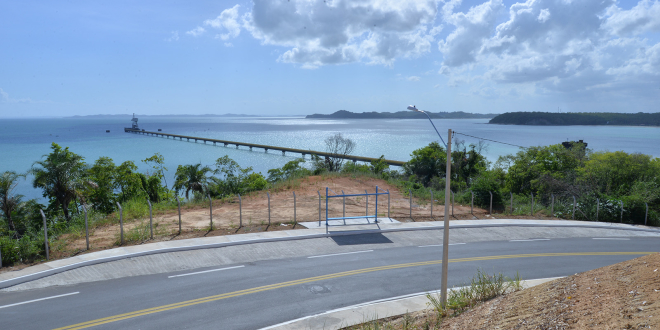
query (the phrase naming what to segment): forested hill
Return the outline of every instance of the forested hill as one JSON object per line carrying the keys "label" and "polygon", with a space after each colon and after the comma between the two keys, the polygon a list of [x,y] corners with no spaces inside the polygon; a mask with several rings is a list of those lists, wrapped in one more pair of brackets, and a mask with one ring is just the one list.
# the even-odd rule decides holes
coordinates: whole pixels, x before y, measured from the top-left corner
{"label": "forested hill", "polygon": [[489,121],[490,124],[536,125],[616,125],[649,126],[660,126],[660,112],[656,113],[559,113],[537,112],[511,112],[498,115]]}
{"label": "forested hill", "polygon": [[[319,114],[307,115],[306,118],[311,119],[423,119],[427,117],[423,114],[412,111],[401,111],[392,113],[390,112],[368,112],[356,113],[344,110],[339,110],[332,114]],[[492,118],[496,116],[496,114],[482,114],[468,113],[460,111],[456,112],[427,112],[430,117],[436,119],[463,119],[486,118]]]}

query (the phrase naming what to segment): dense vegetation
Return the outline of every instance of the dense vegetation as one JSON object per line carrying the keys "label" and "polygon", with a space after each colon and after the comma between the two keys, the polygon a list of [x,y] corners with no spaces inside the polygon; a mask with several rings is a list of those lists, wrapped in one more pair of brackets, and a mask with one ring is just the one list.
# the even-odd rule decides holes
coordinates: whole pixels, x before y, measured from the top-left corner
{"label": "dense vegetation", "polygon": [[[392,113],[390,112],[368,112],[356,113],[345,110],[340,110],[328,115],[320,114],[307,115],[306,118],[311,119],[425,119],[426,115],[411,111],[400,111]],[[493,118],[496,114],[482,114],[468,113],[460,111],[454,112],[432,112],[426,111],[432,119],[461,119],[484,118]]]}
{"label": "dense vegetation", "polygon": [[[125,218],[138,218],[146,216],[145,205],[148,199],[155,209],[174,209],[180,195],[185,203],[201,202],[206,198],[223,198],[265,189],[284,182],[306,176],[334,172],[383,178],[423,200],[429,200],[431,189],[439,201],[443,200],[445,178],[446,148],[434,142],[413,152],[401,171],[391,170],[382,157],[368,165],[315,157],[310,161],[295,159],[280,168],[268,170],[267,178],[248,167],[244,168],[226,155],[211,165],[191,164],[177,166],[174,182],[169,185],[165,177],[164,159],[159,153],[141,161],[150,167],[145,173],[138,172],[136,164],[130,160],[117,165],[109,157],[102,157],[90,164],[81,156],[54,143],[49,154],[34,163],[32,168],[24,174],[7,171],[0,173],[0,247],[3,265],[40,260],[44,257],[43,225],[40,209],[46,214],[50,242],[63,234],[82,235],[84,228],[84,211],[88,213],[92,226],[116,222],[115,212],[118,202],[123,205]],[[470,204],[473,193],[475,206],[489,207],[492,192],[494,209],[503,212],[529,215],[531,211],[530,201],[533,193],[536,207],[533,214],[571,219],[574,199],[576,203],[575,219],[594,221],[598,212],[598,221],[644,223],[648,204],[648,225],[660,226],[660,159],[641,154],[631,154],[623,152],[593,152],[578,143],[567,149],[561,145],[540,146],[521,150],[517,154],[503,156],[493,165],[482,154],[483,145],[467,145],[459,140],[455,140],[452,153],[451,190],[455,193],[456,202]],[[32,185],[42,191],[46,205],[36,200],[24,200],[23,196],[14,193],[15,187],[27,178],[32,176]],[[345,152],[352,142],[337,135],[326,139],[330,146],[338,145]],[[550,214],[551,195],[555,197],[554,214]],[[515,209],[510,209],[511,199]]]}
{"label": "dense vegetation", "polygon": [[561,113],[539,112],[512,112],[498,115],[489,121],[490,124],[538,125],[622,125],[645,126],[660,126],[660,112],[656,113]]}

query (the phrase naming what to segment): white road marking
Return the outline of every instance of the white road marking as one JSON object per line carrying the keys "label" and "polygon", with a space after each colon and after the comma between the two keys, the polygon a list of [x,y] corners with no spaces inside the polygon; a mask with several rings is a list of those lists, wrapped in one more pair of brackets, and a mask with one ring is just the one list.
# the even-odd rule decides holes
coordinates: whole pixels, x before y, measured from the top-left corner
{"label": "white road marking", "polygon": [[629,238],[593,238],[591,239],[598,240],[629,240]]}
{"label": "white road marking", "polygon": [[547,241],[551,239],[523,239],[521,240],[511,240],[508,242],[522,242],[539,241]]}
{"label": "white road marking", "polygon": [[373,250],[363,250],[365,251],[360,251],[341,253],[324,255],[314,256],[306,257],[309,258],[316,258],[332,256],[343,255],[352,254],[369,252],[373,252]]}
{"label": "white road marking", "polygon": [[[421,248],[424,247],[441,247],[444,245],[440,244],[436,244],[438,245],[431,245],[417,246]],[[448,246],[455,245],[462,245],[467,243],[452,243],[447,245],[450,245]]]}
{"label": "white road marking", "polygon": [[72,295],[79,294],[79,292],[75,292],[71,293],[65,294],[60,295],[42,298],[28,301],[12,304],[8,305],[0,306],[0,309],[14,306],[26,304],[30,303],[35,302],[52,299],[67,296]]}
{"label": "white road marking", "polygon": [[181,277],[186,276],[199,274],[212,272],[225,270],[239,268],[246,267],[243,265],[239,266],[229,267],[225,268],[217,269],[203,271],[190,273],[177,275],[169,276],[167,277],[170,278]]}

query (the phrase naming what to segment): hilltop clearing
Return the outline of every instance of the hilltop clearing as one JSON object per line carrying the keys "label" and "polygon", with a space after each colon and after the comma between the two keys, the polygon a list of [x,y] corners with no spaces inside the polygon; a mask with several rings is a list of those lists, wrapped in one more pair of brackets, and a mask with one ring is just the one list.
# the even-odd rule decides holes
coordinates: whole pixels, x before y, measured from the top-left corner
{"label": "hilltop clearing", "polygon": [[[431,217],[431,203],[412,197],[412,213],[410,196],[386,181],[365,176],[309,176],[280,184],[270,191],[270,225],[268,207],[269,203],[267,191],[258,191],[242,196],[242,227],[240,223],[239,199],[235,197],[227,199],[213,201],[213,229],[210,228],[209,204],[208,200],[182,205],[181,214],[182,231],[179,235],[178,211],[175,209],[153,214],[154,240],[150,239],[149,216],[133,219],[124,218],[124,233],[125,245],[131,245],[190,238],[240,234],[253,232],[304,229],[301,225],[294,223],[294,191],[296,195],[296,222],[319,221],[319,215],[325,220],[325,187],[339,194],[343,191],[347,194],[363,194],[366,190],[371,193],[375,192],[376,186],[391,193],[390,200],[390,216],[401,222],[443,220],[444,207],[437,202],[433,206],[433,217]],[[108,216],[109,222],[95,228],[90,228],[90,250],[86,251],[85,231],[75,234],[65,234],[51,244],[51,259],[63,258],[79,254],[112,248],[120,245],[119,214],[116,212]],[[366,213],[374,215],[375,199],[372,195],[368,201],[362,196],[346,198],[346,216],[360,216]],[[488,218],[486,210],[474,207],[474,215],[470,214],[470,206],[455,204],[452,219],[481,219]],[[338,217],[343,215],[343,205],[341,197],[329,200],[329,217]],[[378,217],[388,217],[388,200],[386,195],[380,195],[378,202]],[[17,265],[2,269],[13,270],[30,265]],[[319,192],[321,196],[321,212],[319,212]]]}

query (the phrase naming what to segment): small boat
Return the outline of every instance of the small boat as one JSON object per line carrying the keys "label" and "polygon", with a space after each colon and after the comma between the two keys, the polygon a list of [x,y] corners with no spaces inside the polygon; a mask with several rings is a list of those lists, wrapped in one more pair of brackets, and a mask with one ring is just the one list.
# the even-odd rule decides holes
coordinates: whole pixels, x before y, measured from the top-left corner
{"label": "small boat", "polygon": [[110,130],[106,130],[106,133],[110,133]]}

